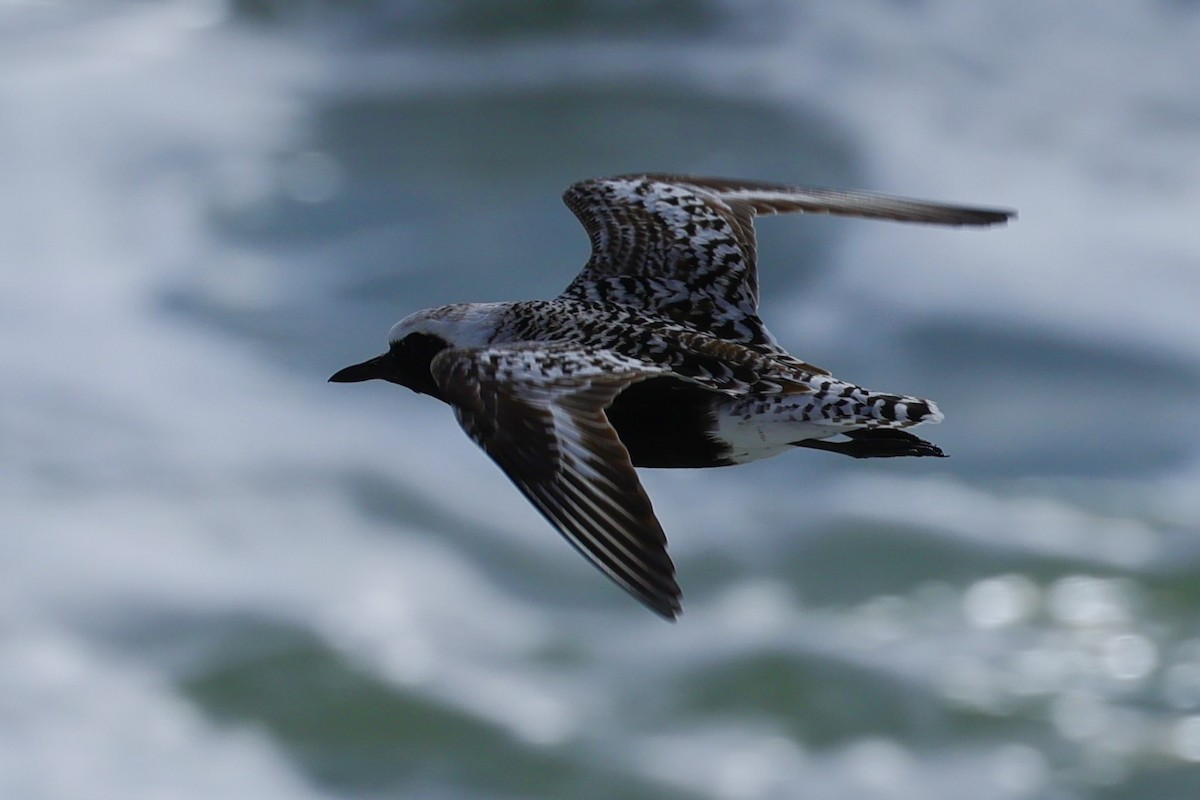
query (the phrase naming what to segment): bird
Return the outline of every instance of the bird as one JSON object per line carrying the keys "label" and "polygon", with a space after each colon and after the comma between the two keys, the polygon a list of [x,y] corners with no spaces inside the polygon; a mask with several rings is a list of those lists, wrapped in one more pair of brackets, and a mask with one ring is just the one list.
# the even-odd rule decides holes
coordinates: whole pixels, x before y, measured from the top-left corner
{"label": "bird", "polygon": [[448,404],[467,435],[477,443],[548,522],[595,567],[661,617],[673,621],[682,610],[682,595],[664,531],[634,468],[707,468],[747,463],[801,447],[857,457],[944,457],[942,449],[907,431],[914,426],[943,420],[936,403],[918,397],[866,390],[787,353],[760,319],[754,216],[794,212],[961,226],[990,226],[1015,218],[1015,210],[944,204],[861,191],[834,190],[747,180],[650,173],[584,180],[569,186],[562,198],[590,236],[591,257],[565,290],[552,300],[458,303],[417,311],[391,326],[386,353],[335,372],[329,382],[389,381]]}

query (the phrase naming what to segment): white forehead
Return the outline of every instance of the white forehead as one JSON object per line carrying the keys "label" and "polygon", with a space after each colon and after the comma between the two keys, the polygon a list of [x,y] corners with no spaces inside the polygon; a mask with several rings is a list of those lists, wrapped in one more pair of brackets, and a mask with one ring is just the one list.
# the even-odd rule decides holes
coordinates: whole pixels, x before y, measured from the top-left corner
{"label": "white forehead", "polygon": [[389,343],[396,343],[414,332],[436,336],[457,347],[475,347],[488,344],[498,328],[501,315],[508,304],[496,303],[474,303],[449,305],[415,312],[393,325],[389,332]]}

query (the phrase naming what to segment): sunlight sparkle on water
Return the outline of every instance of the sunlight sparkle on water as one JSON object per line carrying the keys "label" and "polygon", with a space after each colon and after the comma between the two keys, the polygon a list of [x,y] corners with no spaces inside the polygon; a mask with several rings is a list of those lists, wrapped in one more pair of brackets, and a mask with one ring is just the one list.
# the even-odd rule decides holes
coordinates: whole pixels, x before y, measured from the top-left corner
{"label": "sunlight sparkle on water", "polygon": [[1031,616],[1037,608],[1039,597],[1038,587],[1027,577],[1017,574],[988,578],[977,582],[968,588],[963,597],[963,612],[969,622],[977,628],[998,628],[1012,625]]}
{"label": "sunlight sparkle on water", "polygon": [[1126,586],[1120,581],[1083,575],[1071,575],[1058,580],[1050,587],[1048,601],[1049,610],[1056,619],[1065,624],[1080,627],[1112,625],[1127,622],[1131,616],[1129,592]]}
{"label": "sunlight sparkle on water", "polygon": [[1178,757],[1189,762],[1200,762],[1200,715],[1192,715],[1179,720],[1174,727],[1171,738],[1173,750]]}
{"label": "sunlight sparkle on water", "polygon": [[1133,681],[1144,679],[1152,673],[1158,664],[1158,654],[1156,645],[1146,637],[1138,634],[1120,634],[1107,639],[1102,646],[1101,660],[1108,674],[1117,679]]}

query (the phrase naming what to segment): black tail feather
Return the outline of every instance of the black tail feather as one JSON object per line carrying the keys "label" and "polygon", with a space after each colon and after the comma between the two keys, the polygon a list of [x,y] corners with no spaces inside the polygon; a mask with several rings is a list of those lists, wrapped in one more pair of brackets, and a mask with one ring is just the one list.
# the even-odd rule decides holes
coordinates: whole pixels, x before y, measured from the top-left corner
{"label": "black tail feather", "polygon": [[795,446],[837,453],[857,458],[916,457],[947,457],[940,447],[903,430],[882,428],[865,428],[846,432],[849,441],[838,442],[810,439],[791,443]]}

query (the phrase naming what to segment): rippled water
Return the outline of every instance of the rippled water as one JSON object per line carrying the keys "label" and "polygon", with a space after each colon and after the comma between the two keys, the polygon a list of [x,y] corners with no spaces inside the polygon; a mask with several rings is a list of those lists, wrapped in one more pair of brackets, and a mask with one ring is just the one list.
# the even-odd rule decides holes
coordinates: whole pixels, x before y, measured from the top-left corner
{"label": "rippled water", "polygon": [[[0,726],[0,793],[6,798],[997,798],[1190,798],[1200,793],[1200,435],[1192,417],[1200,385],[1200,93],[1200,14],[1191,3],[716,2],[326,3],[10,2],[0,7]],[[928,432],[953,458],[869,463],[806,451],[732,470],[643,473],[678,563],[687,612],[666,625],[607,583],[562,543],[437,404],[387,386],[327,386],[332,370],[378,352],[394,319],[433,303],[553,296],[586,258],[587,239],[557,197],[573,179],[643,169],[755,177],[1018,207],[1018,222],[986,233],[791,216],[759,224],[765,317],[794,353],[868,386],[935,397],[948,419]]]}

